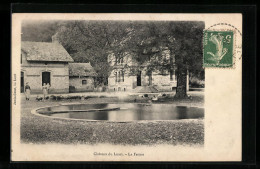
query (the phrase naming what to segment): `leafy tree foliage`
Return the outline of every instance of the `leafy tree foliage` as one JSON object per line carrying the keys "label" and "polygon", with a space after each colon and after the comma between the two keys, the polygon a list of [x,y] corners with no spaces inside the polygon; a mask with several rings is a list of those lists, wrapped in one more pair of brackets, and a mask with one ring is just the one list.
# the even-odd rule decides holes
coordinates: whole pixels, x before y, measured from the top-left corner
{"label": "leafy tree foliage", "polygon": [[61,21],[32,21],[26,20],[22,22],[22,36],[21,34],[22,41],[26,41],[43,42],[50,42],[52,41],[52,37],[56,32],[59,26],[60,22]]}
{"label": "leafy tree foliage", "polygon": [[54,35],[70,54],[76,62],[90,62],[99,75],[100,82],[106,83],[106,81],[111,72],[111,68],[108,63],[108,55],[113,54],[117,60],[129,54],[136,60],[135,67],[132,67],[133,74],[145,66],[147,75],[151,76],[151,72],[155,70],[160,70],[161,74],[166,71],[176,71],[177,75],[177,90],[176,97],[186,97],[186,76],[188,71],[194,76],[198,76],[203,80],[204,74],[202,66],[202,39],[204,26],[204,22],[180,21],[95,21],[56,21],[56,22],[31,24],[23,25],[23,40],[40,41],[50,41],[50,35]]}

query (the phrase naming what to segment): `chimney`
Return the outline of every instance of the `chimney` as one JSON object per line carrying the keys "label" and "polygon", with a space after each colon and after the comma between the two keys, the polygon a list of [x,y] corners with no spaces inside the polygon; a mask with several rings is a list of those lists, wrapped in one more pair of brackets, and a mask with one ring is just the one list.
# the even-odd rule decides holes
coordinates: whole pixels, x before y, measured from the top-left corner
{"label": "chimney", "polygon": [[52,38],[52,43],[56,43],[60,44],[60,43],[57,36],[59,34],[57,33],[53,35]]}

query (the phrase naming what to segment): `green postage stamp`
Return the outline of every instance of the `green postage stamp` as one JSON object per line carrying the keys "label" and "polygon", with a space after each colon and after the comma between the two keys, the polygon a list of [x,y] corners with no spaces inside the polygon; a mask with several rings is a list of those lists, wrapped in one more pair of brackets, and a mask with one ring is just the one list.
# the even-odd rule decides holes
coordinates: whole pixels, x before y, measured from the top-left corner
{"label": "green postage stamp", "polygon": [[203,61],[204,67],[217,67],[221,68],[228,67],[232,67],[234,62],[233,55],[234,34],[233,31],[224,31],[210,30],[206,30],[204,31],[203,42],[203,48],[204,46],[203,53],[203,57],[204,55]]}

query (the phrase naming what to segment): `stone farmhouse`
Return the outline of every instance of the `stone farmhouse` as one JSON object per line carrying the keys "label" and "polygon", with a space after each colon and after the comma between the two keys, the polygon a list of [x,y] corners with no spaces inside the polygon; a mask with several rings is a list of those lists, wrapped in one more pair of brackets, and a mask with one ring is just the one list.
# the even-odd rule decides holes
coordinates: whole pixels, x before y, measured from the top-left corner
{"label": "stone farmhouse", "polygon": [[[108,91],[117,91],[140,92],[163,92],[172,91],[176,90],[177,84],[177,77],[175,74],[176,67],[173,68],[172,71],[166,71],[162,72],[158,70],[154,70],[148,77],[147,72],[147,65],[143,64],[138,70],[133,72],[132,68],[136,66],[136,62],[130,54],[126,54],[123,58],[117,58],[111,53],[108,57],[108,61],[112,69],[112,70],[108,79]],[[166,49],[165,53],[165,57],[169,59],[169,53]],[[188,79],[187,82],[187,90],[189,90],[188,87]]]}
{"label": "stone farmhouse", "polygon": [[[95,81],[97,74],[89,63],[73,63],[74,61],[68,53],[58,41],[54,40],[53,42],[21,42],[21,91],[23,94],[25,85],[28,81],[31,88],[31,93],[42,93],[42,87],[44,83],[49,83],[50,86],[49,93],[61,93],[94,91],[95,87]],[[108,85],[107,87],[108,91],[117,91],[138,92],[142,91],[145,87],[149,87],[149,90],[144,92],[172,91],[176,89],[177,83],[177,79],[175,75],[175,67],[170,71],[166,71],[162,72],[158,70],[154,70],[148,77],[147,72],[147,65],[144,64],[136,71],[131,70],[138,64],[130,54],[128,54],[120,59],[111,54],[108,57],[108,61],[112,69],[112,70],[108,79]],[[165,56],[167,59],[168,55],[166,51]],[[187,91],[188,89],[188,79],[187,81]]]}
{"label": "stone farmhouse", "polygon": [[97,74],[93,68],[90,64],[91,63],[69,63],[69,85],[71,90],[69,91],[74,92],[84,92],[93,91],[95,86],[95,78],[97,75]]}
{"label": "stone farmhouse", "polygon": [[42,93],[42,87],[44,83],[49,83],[50,86],[49,93],[69,93],[69,86],[74,86],[77,91],[93,91],[94,85],[94,77],[96,74],[94,70],[89,63],[70,63],[74,61],[62,45],[56,42],[49,43],[47,42],[22,42],[21,45],[21,93],[23,93],[25,85],[28,81],[31,88],[31,93]]}
{"label": "stone farmhouse", "polygon": [[29,82],[30,87],[32,93],[42,93],[42,87],[43,83],[49,83],[51,87],[49,93],[69,93],[69,62],[73,62],[73,59],[71,57],[63,47],[63,46],[58,43],[38,42],[22,42],[21,45],[21,92],[23,92],[26,82]]}

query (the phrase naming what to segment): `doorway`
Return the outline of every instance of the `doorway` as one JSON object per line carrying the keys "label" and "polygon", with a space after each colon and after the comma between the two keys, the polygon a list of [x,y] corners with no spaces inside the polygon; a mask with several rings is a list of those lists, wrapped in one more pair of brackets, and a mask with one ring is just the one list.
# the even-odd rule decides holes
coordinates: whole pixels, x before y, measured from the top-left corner
{"label": "doorway", "polygon": [[51,85],[50,76],[50,72],[42,72],[42,86],[45,82],[45,84],[49,83],[49,85]]}
{"label": "doorway", "polygon": [[21,72],[21,85],[20,89],[21,91],[19,92],[24,93],[24,72]]}
{"label": "doorway", "polygon": [[152,73],[149,73],[148,77],[149,77],[148,81],[148,85],[151,86],[152,86]]}
{"label": "doorway", "polygon": [[141,71],[139,71],[137,75],[137,86],[141,86]]}

